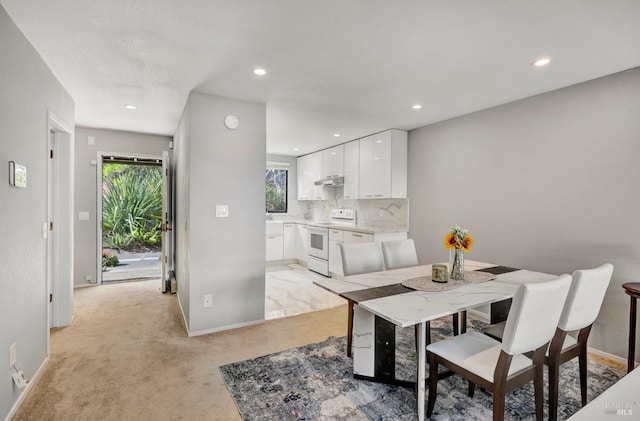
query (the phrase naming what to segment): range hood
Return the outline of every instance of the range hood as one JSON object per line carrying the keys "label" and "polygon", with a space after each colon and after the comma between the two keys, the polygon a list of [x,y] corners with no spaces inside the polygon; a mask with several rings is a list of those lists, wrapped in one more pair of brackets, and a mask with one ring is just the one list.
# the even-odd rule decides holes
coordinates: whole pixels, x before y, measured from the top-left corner
{"label": "range hood", "polygon": [[318,186],[335,187],[343,186],[344,184],[344,177],[342,176],[335,176],[331,177],[328,177],[314,182],[314,184]]}

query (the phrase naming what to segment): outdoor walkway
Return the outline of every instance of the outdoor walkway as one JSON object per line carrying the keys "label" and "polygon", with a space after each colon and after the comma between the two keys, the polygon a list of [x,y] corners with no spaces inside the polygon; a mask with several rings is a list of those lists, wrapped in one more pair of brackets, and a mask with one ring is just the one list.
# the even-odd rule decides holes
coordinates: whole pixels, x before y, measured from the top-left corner
{"label": "outdoor walkway", "polygon": [[161,278],[160,252],[138,253],[121,252],[123,253],[116,253],[120,263],[116,266],[109,269],[103,272],[103,283],[112,282],[116,282],[128,280],[138,280],[154,278]]}

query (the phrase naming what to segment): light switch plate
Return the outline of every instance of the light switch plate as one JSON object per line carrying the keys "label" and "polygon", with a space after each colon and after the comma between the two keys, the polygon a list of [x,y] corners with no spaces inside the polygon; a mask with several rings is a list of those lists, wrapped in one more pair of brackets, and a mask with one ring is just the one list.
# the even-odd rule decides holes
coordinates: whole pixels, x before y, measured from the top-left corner
{"label": "light switch plate", "polygon": [[204,308],[208,308],[212,307],[212,295],[210,294],[208,294],[203,296],[203,306]]}
{"label": "light switch plate", "polygon": [[216,217],[219,218],[225,218],[229,216],[229,212],[228,205],[217,205],[216,208]]}
{"label": "light switch plate", "polygon": [[82,221],[88,221],[90,218],[89,212],[79,212],[79,220]]}
{"label": "light switch plate", "polygon": [[89,136],[88,139],[88,145],[94,145],[95,143],[95,138],[93,136]]}

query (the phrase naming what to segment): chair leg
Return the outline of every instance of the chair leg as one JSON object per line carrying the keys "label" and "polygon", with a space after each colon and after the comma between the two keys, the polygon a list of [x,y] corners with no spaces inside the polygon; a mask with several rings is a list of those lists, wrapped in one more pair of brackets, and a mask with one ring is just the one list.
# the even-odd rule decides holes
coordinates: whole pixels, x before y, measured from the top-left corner
{"label": "chair leg", "polygon": [[580,384],[581,390],[581,400],[582,406],[585,406],[587,402],[587,346],[588,338],[592,325],[590,325],[581,329],[578,335],[578,342],[580,346],[579,363]]}
{"label": "chair leg", "polygon": [[504,421],[505,401],[505,395],[506,393],[504,389],[500,390],[495,390],[493,394],[493,421]]}
{"label": "chair leg", "polygon": [[[542,364],[538,367],[536,367],[536,373],[534,379],[535,406],[536,418],[537,421],[542,421],[544,416],[544,392],[543,369],[544,365]],[[551,416],[552,411],[551,406],[551,402],[550,400],[549,410],[550,414],[549,419],[553,419]],[[557,391],[556,393],[556,406],[554,409],[554,417],[557,410]],[[551,388],[551,378],[550,381],[550,391],[549,389],[550,398],[552,393]],[[556,378],[556,388],[557,386],[557,376]]]}
{"label": "chair leg", "polygon": [[[549,421],[555,421],[557,418],[558,399],[559,389],[559,366],[557,360],[550,360],[548,368],[549,382]],[[537,406],[537,400],[536,401],[536,408]]]}
{"label": "chair leg", "polygon": [[354,307],[354,302],[350,300],[348,302],[348,319],[347,342],[347,356],[350,357],[352,356],[352,341],[353,329]]}
{"label": "chair leg", "polygon": [[429,389],[427,411],[427,416],[429,419],[432,415],[435,404],[436,396],[437,392],[438,374],[438,365],[435,354],[429,353],[427,355],[429,366]]}
{"label": "chair leg", "polygon": [[459,334],[459,313],[456,313],[452,315],[453,332],[454,336],[458,336]]}
{"label": "chair leg", "polygon": [[468,396],[472,398],[474,397],[475,389],[476,384],[470,381],[468,383]]}
{"label": "chair leg", "polygon": [[583,408],[587,402],[587,354],[586,345],[584,345],[579,356],[579,369],[580,377],[581,397],[581,401]]}

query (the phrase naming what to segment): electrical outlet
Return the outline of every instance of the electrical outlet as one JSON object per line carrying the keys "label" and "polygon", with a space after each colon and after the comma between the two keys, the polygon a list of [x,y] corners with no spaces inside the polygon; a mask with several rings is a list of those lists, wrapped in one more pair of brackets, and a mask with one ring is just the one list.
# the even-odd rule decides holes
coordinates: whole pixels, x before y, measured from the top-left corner
{"label": "electrical outlet", "polygon": [[88,282],[92,281],[92,275],[88,274],[86,275],[85,276],[85,281],[89,281]]}
{"label": "electrical outlet", "polygon": [[208,294],[203,296],[203,306],[204,308],[208,308],[212,307],[212,295],[210,294]]}
{"label": "electrical outlet", "polygon": [[10,347],[10,367],[13,367],[16,363],[17,359],[16,354],[16,343],[13,343]]}

